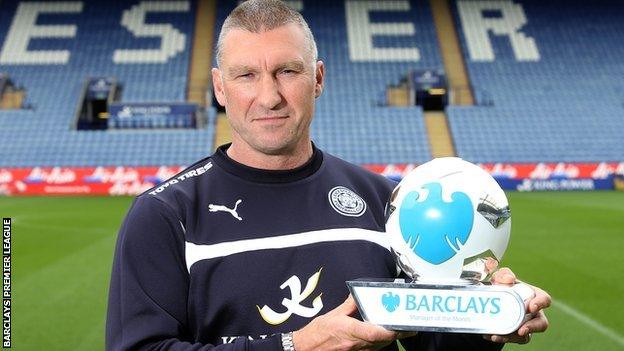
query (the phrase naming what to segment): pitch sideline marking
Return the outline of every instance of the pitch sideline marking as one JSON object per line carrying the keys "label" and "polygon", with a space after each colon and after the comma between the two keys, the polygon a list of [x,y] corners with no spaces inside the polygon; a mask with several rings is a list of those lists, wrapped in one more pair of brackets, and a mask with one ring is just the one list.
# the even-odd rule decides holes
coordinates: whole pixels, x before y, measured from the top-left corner
{"label": "pitch sideline marking", "polygon": [[579,311],[572,307],[558,300],[552,300],[552,305],[556,307],[565,313],[573,317],[583,323],[589,326],[618,344],[624,347],[624,336],[620,335],[615,331],[603,325],[597,321]]}

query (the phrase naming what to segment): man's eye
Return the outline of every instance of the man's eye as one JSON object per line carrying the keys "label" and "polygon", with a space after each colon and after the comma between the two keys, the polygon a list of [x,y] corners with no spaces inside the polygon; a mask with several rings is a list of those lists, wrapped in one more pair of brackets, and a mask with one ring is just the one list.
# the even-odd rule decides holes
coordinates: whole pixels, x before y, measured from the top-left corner
{"label": "man's eye", "polygon": [[241,74],[236,77],[238,78],[251,78],[253,77],[253,73],[243,73],[245,74]]}
{"label": "man's eye", "polygon": [[297,71],[289,69],[286,69],[282,71],[282,74],[288,74],[286,75],[293,74],[297,73]]}

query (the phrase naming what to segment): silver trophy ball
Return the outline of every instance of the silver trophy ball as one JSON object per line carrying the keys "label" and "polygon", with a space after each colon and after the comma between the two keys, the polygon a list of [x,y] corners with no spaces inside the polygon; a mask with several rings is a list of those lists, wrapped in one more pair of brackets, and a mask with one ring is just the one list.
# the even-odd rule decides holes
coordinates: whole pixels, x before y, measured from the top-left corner
{"label": "silver trophy ball", "polygon": [[386,207],[386,231],[389,235],[390,245],[398,266],[410,278],[419,282],[461,284],[472,283],[487,280],[502,258],[509,242],[511,226],[511,215],[507,198],[504,192],[491,175],[477,165],[455,157],[436,158],[419,166],[406,175],[400,183],[396,186]]}

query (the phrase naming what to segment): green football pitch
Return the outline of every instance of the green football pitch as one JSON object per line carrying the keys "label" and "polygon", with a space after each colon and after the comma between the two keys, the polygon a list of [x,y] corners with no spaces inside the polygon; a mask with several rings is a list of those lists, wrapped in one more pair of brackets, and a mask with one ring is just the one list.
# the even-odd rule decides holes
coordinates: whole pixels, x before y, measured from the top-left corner
{"label": "green football pitch", "polygon": [[[547,333],[534,335],[532,343],[526,346],[508,345],[505,350],[624,350],[624,214],[624,192],[563,192],[559,193],[509,193],[513,217],[512,240],[502,264],[511,267],[520,278],[543,288],[553,296],[553,306],[546,311],[551,324]],[[118,227],[132,199],[125,197],[40,197],[8,198],[0,197],[0,216],[13,218],[12,245],[13,262],[12,281],[12,347],[17,350],[103,350],[107,294],[113,251]]]}

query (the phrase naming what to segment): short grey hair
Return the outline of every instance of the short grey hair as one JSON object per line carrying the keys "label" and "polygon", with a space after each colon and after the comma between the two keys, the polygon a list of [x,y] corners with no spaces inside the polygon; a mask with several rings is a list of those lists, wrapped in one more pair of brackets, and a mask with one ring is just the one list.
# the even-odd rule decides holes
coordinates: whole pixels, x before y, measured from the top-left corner
{"label": "short grey hair", "polygon": [[242,29],[254,33],[259,33],[271,30],[289,24],[295,24],[300,26],[308,42],[309,49],[315,63],[318,57],[318,51],[314,37],[307,23],[301,14],[293,9],[281,0],[248,0],[238,5],[227,17],[222,26],[217,42],[216,51],[217,65],[220,66],[222,58],[223,46],[223,41],[228,32],[232,29]]}

